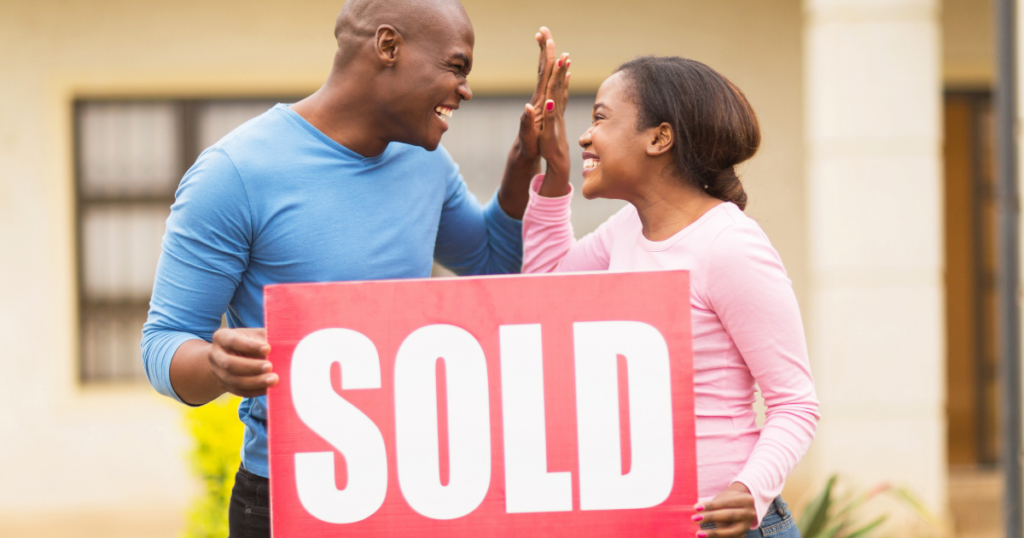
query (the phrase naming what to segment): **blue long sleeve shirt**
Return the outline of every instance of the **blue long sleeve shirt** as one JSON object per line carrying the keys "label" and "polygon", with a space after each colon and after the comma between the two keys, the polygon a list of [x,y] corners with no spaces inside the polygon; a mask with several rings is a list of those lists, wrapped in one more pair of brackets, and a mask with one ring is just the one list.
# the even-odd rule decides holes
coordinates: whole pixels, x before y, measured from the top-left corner
{"label": "blue long sleeve shirt", "polygon": [[[517,273],[521,265],[521,222],[507,216],[493,198],[484,208],[467,189],[458,168],[443,147],[434,151],[392,142],[380,156],[365,158],[333,141],[286,106],[280,104],[243,125],[204,152],[182,179],[167,223],[147,321],[143,329],[142,350],[146,375],[157,392],[181,401],[170,384],[171,357],[183,342],[193,339],[211,340],[225,313],[230,327],[263,327],[263,287],[268,284],[428,277],[434,260],[462,275]],[[268,477],[265,397],[243,399],[238,412],[245,429],[242,452],[243,466],[253,474]]]}

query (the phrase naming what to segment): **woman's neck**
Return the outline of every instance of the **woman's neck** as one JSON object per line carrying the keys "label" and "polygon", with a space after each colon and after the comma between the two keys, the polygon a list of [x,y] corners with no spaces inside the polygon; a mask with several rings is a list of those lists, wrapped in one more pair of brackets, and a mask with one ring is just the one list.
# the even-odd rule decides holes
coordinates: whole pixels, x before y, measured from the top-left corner
{"label": "woman's neck", "polygon": [[645,182],[644,188],[628,201],[636,207],[642,226],[642,232],[645,238],[651,241],[662,241],[668,239],[696,221],[711,209],[722,203],[722,200],[712,197],[704,191],[676,177],[661,177],[657,180]]}

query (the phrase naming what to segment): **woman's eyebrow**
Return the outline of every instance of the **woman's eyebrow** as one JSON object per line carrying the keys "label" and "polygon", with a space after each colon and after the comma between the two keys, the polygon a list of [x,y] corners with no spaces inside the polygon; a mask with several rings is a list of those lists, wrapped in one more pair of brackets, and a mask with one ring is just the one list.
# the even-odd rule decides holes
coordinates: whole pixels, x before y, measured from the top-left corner
{"label": "woman's eyebrow", "polygon": [[607,105],[601,102],[599,102],[595,104],[593,108],[593,112],[595,113],[600,109],[608,109]]}

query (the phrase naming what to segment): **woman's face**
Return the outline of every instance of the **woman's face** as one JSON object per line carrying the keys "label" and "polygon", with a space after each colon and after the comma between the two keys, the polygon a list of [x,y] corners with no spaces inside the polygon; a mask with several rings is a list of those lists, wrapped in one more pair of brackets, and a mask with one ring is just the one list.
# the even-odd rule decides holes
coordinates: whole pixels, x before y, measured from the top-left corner
{"label": "woman's face", "polygon": [[601,198],[630,199],[637,183],[643,177],[643,168],[647,161],[645,131],[638,131],[638,110],[630,97],[628,83],[623,73],[618,72],[606,79],[598,91],[593,110],[592,125],[579,139],[579,144],[584,150],[584,158],[582,195],[588,199]]}

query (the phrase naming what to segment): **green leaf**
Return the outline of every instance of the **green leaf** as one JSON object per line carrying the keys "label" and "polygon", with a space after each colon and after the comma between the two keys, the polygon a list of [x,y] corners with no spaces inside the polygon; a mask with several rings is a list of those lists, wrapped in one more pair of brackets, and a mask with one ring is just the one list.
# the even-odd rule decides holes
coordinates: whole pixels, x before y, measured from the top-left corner
{"label": "green leaf", "polygon": [[846,525],[845,522],[839,522],[839,523],[822,532],[815,538],[834,538],[838,536],[840,532],[844,529]]}
{"label": "green leaf", "polygon": [[887,515],[882,515],[863,527],[844,536],[844,538],[858,538],[866,535],[886,521],[888,517]]}
{"label": "green leaf", "polygon": [[891,495],[901,501],[913,508],[917,515],[923,519],[934,528],[941,529],[943,526],[938,517],[931,513],[919,499],[907,490],[901,487],[894,487],[890,492]]}
{"label": "green leaf", "polygon": [[833,488],[837,479],[837,475],[832,475],[828,480],[823,491],[818,494],[809,504],[804,512],[800,517],[797,525],[801,535],[805,538],[824,538],[821,533],[828,520],[828,513],[832,505],[831,496]]}

